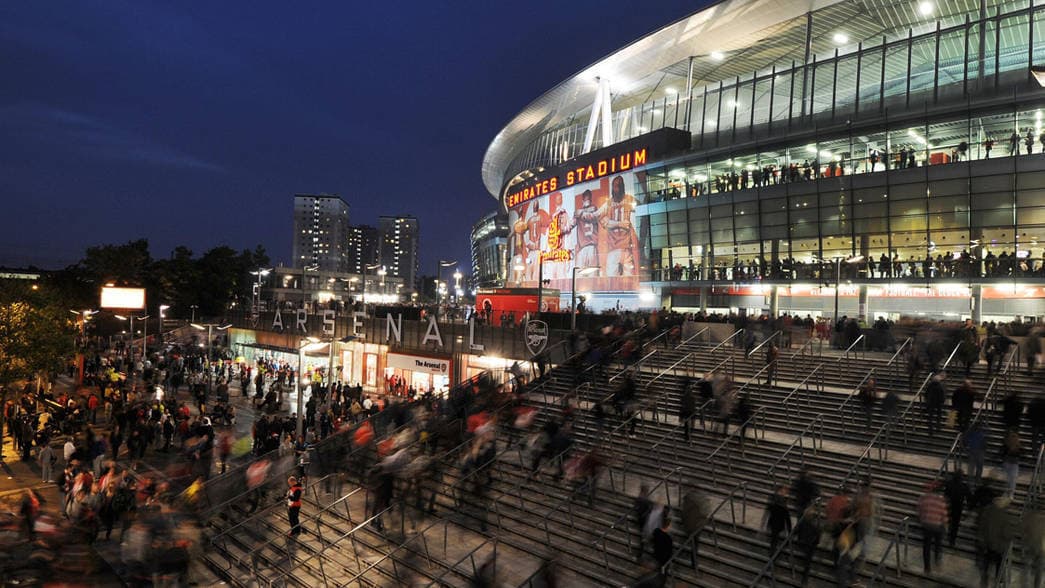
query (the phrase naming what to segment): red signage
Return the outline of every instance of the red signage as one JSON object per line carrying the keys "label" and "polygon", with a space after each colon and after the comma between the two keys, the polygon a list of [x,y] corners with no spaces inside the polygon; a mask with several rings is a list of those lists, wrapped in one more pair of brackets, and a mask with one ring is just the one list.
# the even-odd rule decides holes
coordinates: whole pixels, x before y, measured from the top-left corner
{"label": "red signage", "polygon": [[560,186],[569,186],[601,178],[611,174],[625,171],[645,165],[648,161],[648,147],[641,147],[621,153],[572,169],[566,170],[561,178],[557,175],[532,183],[528,187],[508,195],[505,200],[507,208],[511,208],[538,197],[558,190]]}

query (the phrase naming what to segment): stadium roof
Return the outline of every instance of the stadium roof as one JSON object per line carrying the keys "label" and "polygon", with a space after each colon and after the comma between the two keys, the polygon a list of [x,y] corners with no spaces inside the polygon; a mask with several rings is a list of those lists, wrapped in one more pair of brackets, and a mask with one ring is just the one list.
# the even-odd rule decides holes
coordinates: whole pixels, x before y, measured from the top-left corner
{"label": "stadium roof", "polygon": [[[905,38],[911,28],[915,34],[935,29],[939,20],[945,27],[964,21],[966,14],[978,15],[980,0],[722,0],[639,39],[591,65],[546,92],[523,109],[496,136],[487,149],[482,166],[484,184],[493,197],[499,197],[505,174],[513,159],[543,132],[573,119],[585,121],[596,91],[599,76],[610,80],[614,110],[684,92],[691,56],[694,88],[750,75],[754,72],[805,60],[806,24],[812,22],[811,55],[853,52],[860,42]],[[989,15],[999,1],[985,0]]]}

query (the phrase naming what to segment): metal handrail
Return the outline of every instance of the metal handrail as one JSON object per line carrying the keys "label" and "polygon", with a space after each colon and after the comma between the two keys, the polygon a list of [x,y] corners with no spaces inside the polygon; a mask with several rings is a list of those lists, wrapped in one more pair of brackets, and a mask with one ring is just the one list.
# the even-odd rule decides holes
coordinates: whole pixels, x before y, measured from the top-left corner
{"label": "metal handrail", "polygon": [[[944,473],[948,472],[948,465],[957,452],[967,431],[959,431],[956,436],[948,452],[943,459],[942,463],[936,474],[935,479],[938,480],[942,478]],[[994,392],[999,376],[995,376],[992,380],[983,398],[979,407],[970,422],[970,428],[975,426],[981,419],[983,411]]]}
{"label": "metal handrail", "polygon": [[686,548],[699,540],[704,531],[710,527],[713,533],[713,537],[716,547],[718,546],[717,518],[715,518],[719,511],[728,503],[730,507],[731,523],[733,529],[737,530],[736,513],[734,502],[737,493],[741,491],[741,523],[746,525],[747,497],[747,491],[748,485],[746,481],[740,481],[719,503],[705,518],[700,528],[692,533],[676,548],[668,562],[661,568],[661,572],[666,575],[670,567],[673,580],[675,575],[673,564]]}
{"label": "metal handrail", "polygon": [[907,337],[903,343],[897,349],[886,364],[886,367],[890,365],[898,358],[905,347],[913,342],[913,337]]}
{"label": "metal handrail", "polygon": [[[208,539],[211,544],[215,543],[218,539],[223,538],[235,530],[245,525],[256,521],[273,509],[284,505],[282,499],[252,514],[241,521],[223,530]],[[314,488],[329,477],[338,474],[331,474],[309,483],[302,491],[303,495],[310,488]],[[357,488],[345,496],[350,496],[362,488]]]}
{"label": "metal handrail", "polygon": [[[602,551],[604,556],[604,560],[607,566],[609,565],[606,544],[606,539],[609,533],[624,521],[630,517],[632,513],[629,511],[621,515],[603,531],[601,535],[596,540],[592,542],[592,549],[598,548],[601,541],[602,545]],[[663,484],[667,483],[670,477],[680,472],[684,467],[679,466],[659,479],[648,491],[651,495]],[[631,534],[628,532],[628,546],[631,547]]]}
{"label": "metal handrail", "polygon": [[630,365],[625,367],[615,375],[609,378],[608,382],[612,382],[617,378],[629,371],[641,369],[641,367],[648,358],[657,353],[657,348],[645,355]]}
{"label": "metal handrail", "polygon": [[[751,425],[760,417],[763,423],[763,440],[765,436],[764,426],[766,407],[762,406],[755,410],[752,416],[736,427],[719,445],[714,451],[705,458],[705,462],[710,463],[714,474],[716,461],[713,458],[724,448],[729,444],[733,437],[740,434],[746,426]],[[732,471],[732,461],[727,459],[727,465],[730,471]],[[757,444],[757,435],[758,427],[755,425],[755,433],[753,437]]]}
{"label": "metal handrail", "polygon": [[687,338],[683,341],[678,344],[674,349],[677,350],[679,349],[693,339],[702,334],[710,329],[710,326],[706,326],[693,335]]}
{"label": "metal handrail", "polygon": [[434,578],[426,586],[426,588],[442,584],[439,583],[445,576],[451,572],[456,572],[457,567],[464,561],[469,558],[473,558],[473,569],[474,567],[474,555],[482,548],[493,541],[495,545],[495,554],[496,552],[496,546],[499,540],[497,537],[489,537],[481,543],[467,552],[467,553],[456,561],[450,564],[446,564],[447,569],[438,576]]}
{"label": "metal handrail", "polygon": [[722,347],[728,342],[729,342],[746,330],[742,328],[736,331],[731,335],[721,342],[712,348],[708,353],[710,355],[715,353],[718,349]]}
{"label": "metal handrail", "polygon": [[[819,414],[804,428],[780,455],[767,471],[768,476],[772,479],[775,485],[777,468],[785,459],[796,446],[801,447],[804,452],[804,444],[802,442],[808,433],[813,433],[812,435],[812,449],[815,455],[817,451],[817,439],[819,439],[820,445],[820,449],[823,449],[823,438],[824,418],[824,414]],[[790,477],[790,465],[788,465],[788,474]],[[819,434],[812,432],[818,430]],[[803,466],[804,464],[804,453],[803,454]]]}
{"label": "metal handrail", "polygon": [[878,367],[872,367],[868,372],[847,396],[838,409],[840,419],[843,429],[843,433],[846,432],[846,426],[847,422],[851,422],[851,416],[845,409],[851,400],[859,395],[859,392],[867,381],[875,375],[877,371]]}
{"label": "metal handrail", "polygon": [[[763,578],[774,570],[776,561],[786,548],[790,546],[806,514],[803,512],[798,518],[787,535],[773,554],[771,554],[766,563],[760,570],[754,579],[748,584],[748,588],[755,588]],[[812,504],[817,511],[820,508],[821,498],[817,496]],[[771,585],[776,585],[776,580],[774,576],[770,576]]]}
{"label": "metal handrail", "polygon": [[688,353],[680,359],[671,365],[667,367],[662,370],[649,381],[646,384],[646,390],[654,382],[669,371],[675,368],[692,356],[696,352]]}
{"label": "metal handrail", "polygon": [[[849,354],[855,347],[859,343],[865,339],[865,336],[862,332],[859,337],[848,347],[838,359],[837,362],[840,363],[843,359],[848,360],[849,358]],[[856,355],[855,351],[853,355]]]}
{"label": "metal handrail", "polygon": [[[391,549],[386,553],[363,569],[358,572],[341,585],[350,585],[350,583],[359,579],[385,561],[393,557],[395,553],[403,549],[410,543],[421,537],[422,539],[426,532],[440,524],[445,525],[449,523],[444,518],[433,522],[420,531],[405,540]],[[395,578],[398,580],[398,573]]]}
{"label": "metal handrail", "polygon": [[[872,449],[878,442],[881,437],[891,432],[893,428],[900,420],[905,419],[907,414],[922,391],[931,379],[933,375],[929,374],[923,381],[918,391],[913,397],[904,411],[901,416],[882,425],[840,482],[837,487],[841,488],[845,486],[864,460],[870,455]],[[888,446],[886,445],[885,449],[879,446],[879,460],[883,459],[887,456]]]}
{"label": "metal handrail", "polygon": [[[1041,445],[1039,449],[1032,475],[1028,485],[1027,496],[1021,507],[1019,515],[1019,528],[1022,529],[1022,522],[1030,505],[1037,506],[1040,499],[1038,492],[1042,483],[1041,477],[1043,465],[1045,458],[1045,445]],[[1009,542],[1000,569],[995,581],[995,586],[1001,588],[1007,585],[1010,578],[1013,564],[1015,540]]]}
{"label": "metal handrail", "polygon": [[[787,426],[790,427],[791,419],[791,412],[789,402],[802,386],[806,384],[810,378],[817,374],[823,366],[822,362],[814,367],[801,381],[797,383],[794,387],[780,402],[781,407],[785,409],[785,413],[787,420]],[[823,392],[823,375],[821,372],[817,389],[819,392]],[[806,391],[810,391],[807,386]]]}
{"label": "metal handrail", "polygon": [[[907,543],[909,536],[910,516],[905,516],[900,522],[894,532],[893,537],[883,552],[881,557],[869,582],[868,586],[875,586],[882,575],[885,563],[888,559],[891,553],[895,548],[895,565],[897,577],[902,577],[903,567],[902,562],[907,560]],[[903,545],[903,555],[901,555],[900,546]]]}
{"label": "metal handrail", "polygon": [[747,386],[753,382],[756,382],[756,386],[757,384],[758,376],[763,372],[775,364],[778,360],[775,360],[766,364],[746,380],[736,392],[739,395]]}
{"label": "metal handrail", "polygon": [[793,360],[797,357],[802,354],[807,347],[812,348],[812,343],[816,340],[815,337],[809,337],[805,343],[801,346],[791,355],[790,359]]}
{"label": "metal handrail", "polygon": [[671,331],[668,329],[664,329],[662,332],[640,346],[640,349],[644,348],[650,345],[662,337],[664,337]]}
{"label": "metal handrail", "polygon": [[750,357],[753,355],[766,344],[776,337],[782,334],[782,330],[777,330],[751,350],[750,352],[746,353],[746,357]]}

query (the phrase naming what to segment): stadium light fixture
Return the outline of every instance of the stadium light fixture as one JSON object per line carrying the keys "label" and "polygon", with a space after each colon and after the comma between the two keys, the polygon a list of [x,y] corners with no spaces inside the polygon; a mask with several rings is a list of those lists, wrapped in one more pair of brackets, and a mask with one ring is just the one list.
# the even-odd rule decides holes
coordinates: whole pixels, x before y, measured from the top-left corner
{"label": "stadium light fixture", "polygon": [[926,0],[919,3],[918,8],[920,14],[927,17],[932,15],[934,11],[934,4],[927,0]]}
{"label": "stadium light fixture", "polygon": [[849,37],[845,33],[839,32],[835,32],[832,38],[834,42],[839,45],[843,45],[849,43]]}
{"label": "stadium light fixture", "polygon": [[710,54],[711,59],[715,61],[723,61],[725,56],[724,55],[721,51],[712,51]]}

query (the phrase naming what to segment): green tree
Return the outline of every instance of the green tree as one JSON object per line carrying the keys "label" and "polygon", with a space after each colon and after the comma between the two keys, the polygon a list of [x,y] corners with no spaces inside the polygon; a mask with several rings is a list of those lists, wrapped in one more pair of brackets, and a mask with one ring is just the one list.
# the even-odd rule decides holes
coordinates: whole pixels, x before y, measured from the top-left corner
{"label": "green tree", "polygon": [[5,388],[17,382],[50,375],[58,372],[73,357],[76,328],[73,317],[47,289],[33,290],[21,284],[0,286],[0,386]]}

